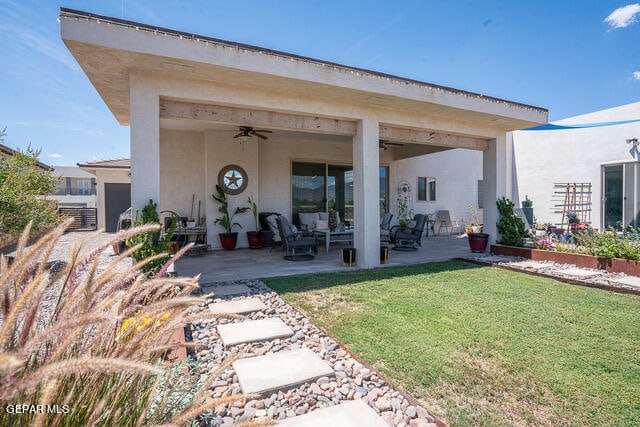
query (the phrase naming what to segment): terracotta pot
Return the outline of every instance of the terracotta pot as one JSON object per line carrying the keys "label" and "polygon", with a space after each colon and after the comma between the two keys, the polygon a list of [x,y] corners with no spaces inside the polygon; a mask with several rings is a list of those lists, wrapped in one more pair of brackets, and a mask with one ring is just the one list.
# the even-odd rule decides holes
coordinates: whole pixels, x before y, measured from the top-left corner
{"label": "terracotta pot", "polygon": [[472,252],[485,252],[488,242],[489,234],[483,233],[469,233],[468,236],[469,245]]}
{"label": "terracotta pot", "polygon": [[222,247],[227,250],[231,250],[235,249],[237,242],[237,238],[238,234],[237,232],[233,232],[231,233],[219,233],[219,237]]}
{"label": "terracotta pot", "polygon": [[262,248],[263,244],[263,234],[259,231],[248,231],[247,233],[247,237],[250,249],[257,249]]}

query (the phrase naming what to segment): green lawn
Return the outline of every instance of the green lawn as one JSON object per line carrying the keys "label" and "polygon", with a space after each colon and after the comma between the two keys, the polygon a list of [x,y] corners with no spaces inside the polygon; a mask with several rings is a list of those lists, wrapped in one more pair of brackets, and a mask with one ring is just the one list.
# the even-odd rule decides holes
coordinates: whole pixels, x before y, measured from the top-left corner
{"label": "green lawn", "polygon": [[431,411],[454,425],[640,425],[640,297],[563,284],[553,280],[458,261],[364,271],[271,278],[264,280],[287,301],[381,372],[392,382],[409,392]]}

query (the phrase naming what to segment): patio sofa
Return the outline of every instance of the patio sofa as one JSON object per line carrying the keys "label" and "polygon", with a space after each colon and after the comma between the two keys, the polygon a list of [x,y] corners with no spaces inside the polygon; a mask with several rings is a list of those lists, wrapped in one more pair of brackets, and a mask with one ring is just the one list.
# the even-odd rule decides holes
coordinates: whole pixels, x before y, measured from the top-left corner
{"label": "patio sofa", "polygon": [[[305,230],[310,231],[317,229],[321,230],[323,229],[325,230],[329,228],[328,222],[329,216],[329,212],[312,212],[310,213],[298,213],[298,221],[300,225],[301,229]],[[339,212],[336,212],[337,220],[337,226],[339,227],[341,224],[340,216]]]}

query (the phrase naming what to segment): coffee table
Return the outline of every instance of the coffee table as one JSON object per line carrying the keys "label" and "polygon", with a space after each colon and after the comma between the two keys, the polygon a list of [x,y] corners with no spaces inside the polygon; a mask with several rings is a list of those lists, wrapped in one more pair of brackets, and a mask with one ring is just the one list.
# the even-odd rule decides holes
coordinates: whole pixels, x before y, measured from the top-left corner
{"label": "coffee table", "polygon": [[326,230],[314,230],[313,232],[316,237],[320,239],[324,239],[325,243],[325,250],[327,254],[329,251],[330,243],[347,243],[352,244],[353,240],[353,229],[337,230],[332,231],[328,229]]}

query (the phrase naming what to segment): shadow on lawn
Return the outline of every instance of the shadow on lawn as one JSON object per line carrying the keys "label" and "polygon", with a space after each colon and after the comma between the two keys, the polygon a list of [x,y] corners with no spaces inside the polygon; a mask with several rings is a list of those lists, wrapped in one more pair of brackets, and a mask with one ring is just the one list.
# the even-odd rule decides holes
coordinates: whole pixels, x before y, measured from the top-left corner
{"label": "shadow on lawn", "polygon": [[405,266],[378,268],[366,270],[358,270],[345,272],[319,273],[265,278],[261,280],[278,293],[291,293],[302,292],[368,281],[377,281],[409,276],[437,273],[451,271],[488,268],[484,266],[460,260],[437,262]]}

